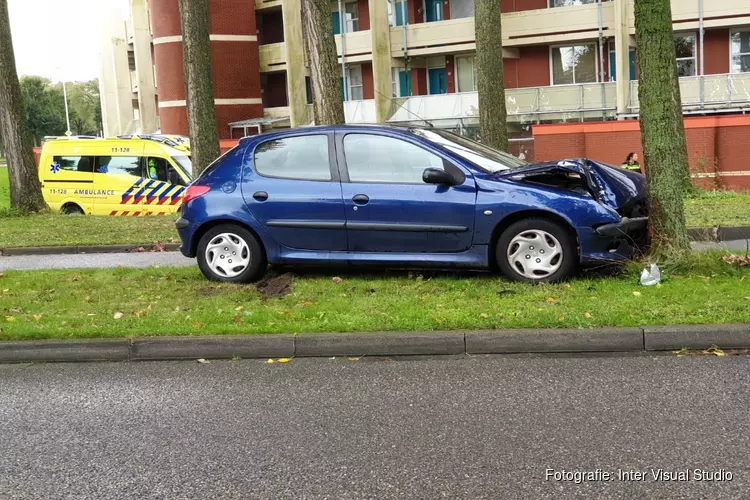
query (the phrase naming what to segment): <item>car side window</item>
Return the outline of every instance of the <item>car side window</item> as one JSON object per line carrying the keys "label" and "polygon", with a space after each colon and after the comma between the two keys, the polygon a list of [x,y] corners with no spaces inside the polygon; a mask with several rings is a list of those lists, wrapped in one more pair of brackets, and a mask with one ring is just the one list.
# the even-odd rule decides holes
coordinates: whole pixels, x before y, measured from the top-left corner
{"label": "car side window", "polygon": [[391,137],[367,134],[347,134],[344,138],[344,151],[350,182],[393,183],[424,184],[422,177],[425,169],[430,168],[444,170],[443,161],[440,157],[418,146],[400,139]]}
{"label": "car side window", "polygon": [[97,160],[95,172],[113,175],[125,175],[139,177],[143,177],[143,174],[140,157],[121,157],[99,156]]}
{"label": "car side window", "polygon": [[165,158],[149,157],[147,161],[147,170],[149,179],[165,182],[178,185],[185,185],[185,183],[175,169]]}
{"label": "car side window", "polygon": [[73,172],[83,172],[88,173],[93,172],[93,157],[69,156],[54,156],[53,161],[59,168],[61,170]]}
{"label": "car side window", "polygon": [[289,179],[321,181],[328,181],[332,180],[330,166],[328,136],[319,134],[314,135],[298,136],[267,141],[257,146],[254,153],[254,164],[256,172],[262,176]]}

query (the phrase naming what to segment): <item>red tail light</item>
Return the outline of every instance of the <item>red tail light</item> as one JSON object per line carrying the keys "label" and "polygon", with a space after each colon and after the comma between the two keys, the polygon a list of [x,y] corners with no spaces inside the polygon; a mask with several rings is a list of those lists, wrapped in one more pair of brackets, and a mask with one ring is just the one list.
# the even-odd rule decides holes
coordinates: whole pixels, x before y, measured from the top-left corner
{"label": "red tail light", "polygon": [[182,201],[183,205],[194,199],[198,198],[204,195],[209,191],[210,191],[210,187],[203,185],[192,185],[187,188]]}

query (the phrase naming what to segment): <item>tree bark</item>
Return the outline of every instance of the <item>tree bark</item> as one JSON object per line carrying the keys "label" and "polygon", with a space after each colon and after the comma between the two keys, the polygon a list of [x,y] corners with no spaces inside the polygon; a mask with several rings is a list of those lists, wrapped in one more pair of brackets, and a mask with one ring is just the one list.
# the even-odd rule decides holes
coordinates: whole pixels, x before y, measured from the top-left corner
{"label": "tree bark", "polygon": [[302,19],[304,44],[310,71],[313,100],[314,120],[316,125],[329,125],[345,123],[345,118],[340,77],[340,70],[332,25],[330,1],[326,0],[302,0]]}
{"label": "tree bark", "polygon": [[640,121],[649,197],[649,223],[652,242],[652,253],[658,254],[686,251],[690,249],[685,222],[683,193],[691,186],[679,84],[676,69],[675,45],[673,36],[670,0],[635,0],[635,15],[637,58],[640,72],[639,79]]}
{"label": "tree bark", "polygon": [[503,51],[501,27],[501,0],[475,0],[475,31],[478,99],[481,142],[489,146],[504,151],[508,151],[507,116],[503,68]]}
{"label": "tree bark", "polygon": [[43,198],[38,172],[33,155],[33,145],[29,131],[25,109],[22,99],[15,61],[8,13],[7,0],[0,0],[0,132],[6,149],[10,189],[11,207],[25,213],[35,212],[48,208]]}
{"label": "tree bark", "polygon": [[201,172],[220,155],[218,129],[214,98],[213,78],[211,58],[211,49],[209,33],[209,0],[179,0],[179,7],[182,29],[183,63],[192,164],[195,176]]}

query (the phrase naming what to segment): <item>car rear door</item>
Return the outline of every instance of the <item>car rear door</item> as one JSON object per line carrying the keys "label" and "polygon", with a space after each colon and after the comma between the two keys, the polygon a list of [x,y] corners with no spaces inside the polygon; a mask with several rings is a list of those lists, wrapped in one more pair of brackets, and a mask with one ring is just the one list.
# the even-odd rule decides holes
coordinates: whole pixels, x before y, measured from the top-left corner
{"label": "car rear door", "polygon": [[247,155],[252,155],[252,169],[244,168],[242,183],[242,194],[249,210],[271,238],[281,245],[290,249],[343,251],[347,249],[345,217],[338,171],[335,160],[333,133],[312,131],[307,133],[277,136],[258,143]]}
{"label": "car rear door", "polygon": [[[473,177],[417,141],[374,131],[372,132],[337,133],[337,149],[342,181],[342,192],[346,215],[349,250],[353,252],[396,252],[419,253],[458,252],[467,250],[472,244],[475,215],[476,187]],[[421,179],[426,168],[449,169],[463,177],[463,183],[455,186],[428,184]]]}

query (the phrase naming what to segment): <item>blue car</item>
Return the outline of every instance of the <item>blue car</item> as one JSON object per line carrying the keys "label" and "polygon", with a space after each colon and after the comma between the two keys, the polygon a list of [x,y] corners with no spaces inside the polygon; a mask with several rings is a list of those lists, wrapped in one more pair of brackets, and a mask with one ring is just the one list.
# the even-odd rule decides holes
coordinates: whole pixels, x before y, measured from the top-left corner
{"label": "blue car", "polygon": [[343,125],[285,130],[241,139],[238,145],[210,165],[187,189],[177,223],[183,255],[196,258],[205,278],[222,282],[249,282],[260,279],[268,265],[373,265],[381,267],[428,267],[489,269],[499,271],[512,280],[532,282],[554,281],[566,278],[582,266],[628,259],[645,232],[647,217],[645,178],[641,174],[584,159],[532,164],[444,130],[419,127]]}

